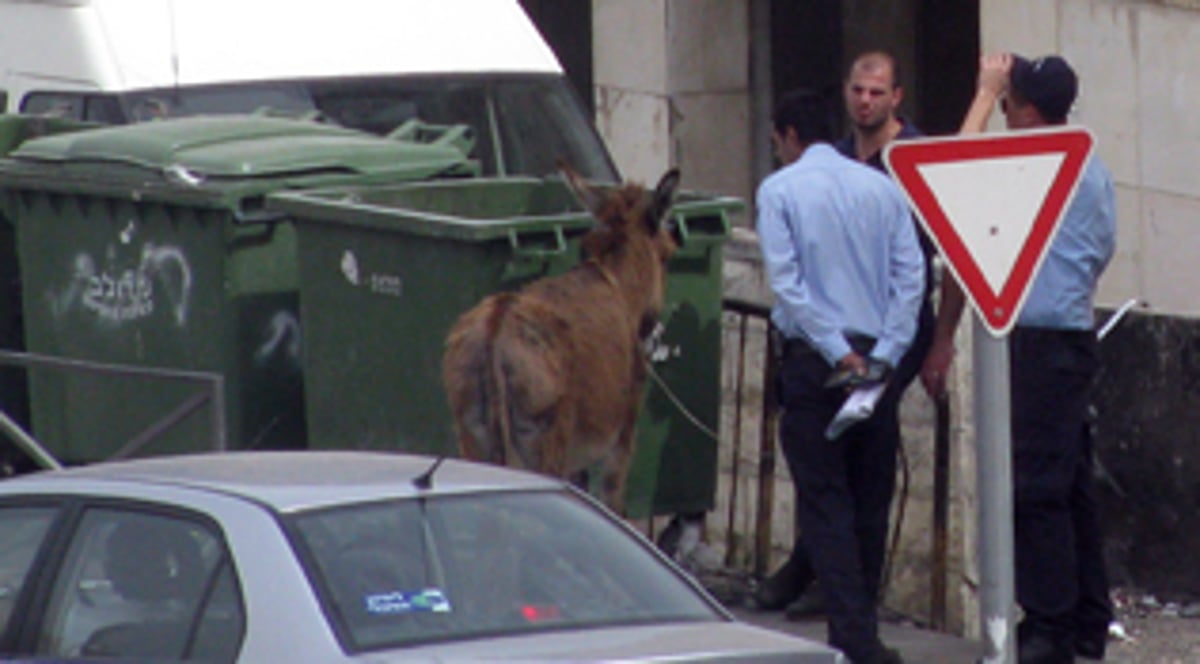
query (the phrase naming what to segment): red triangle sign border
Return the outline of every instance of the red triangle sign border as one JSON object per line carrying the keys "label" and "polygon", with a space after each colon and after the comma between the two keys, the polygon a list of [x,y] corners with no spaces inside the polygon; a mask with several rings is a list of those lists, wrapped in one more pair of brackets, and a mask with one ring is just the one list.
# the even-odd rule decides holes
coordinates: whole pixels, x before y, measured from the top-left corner
{"label": "red triangle sign border", "polygon": [[[1090,132],[1082,127],[1058,127],[1054,129],[971,135],[892,142],[885,150],[884,160],[928,234],[941,253],[946,264],[989,331],[995,336],[1004,336],[1011,330],[1074,193],[1095,142]],[[938,198],[918,169],[928,165],[1010,157],[1040,156],[1049,154],[1063,155],[1063,159],[1011,269],[998,293],[994,291]]]}

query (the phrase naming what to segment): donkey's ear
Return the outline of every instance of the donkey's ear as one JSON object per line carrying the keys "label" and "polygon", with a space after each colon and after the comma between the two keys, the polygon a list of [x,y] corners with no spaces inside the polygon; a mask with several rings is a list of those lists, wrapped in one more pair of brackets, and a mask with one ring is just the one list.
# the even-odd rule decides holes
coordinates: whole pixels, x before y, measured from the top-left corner
{"label": "donkey's ear", "polygon": [[653,193],[650,211],[650,220],[655,229],[666,216],[672,206],[680,180],[680,171],[676,168],[672,168],[661,177]]}
{"label": "donkey's ear", "polygon": [[580,174],[564,162],[560,160],[557,166],[563,175],[568,186],[585,209],[594,215],[598,214],[604,199],[596,190],[592,188]]}

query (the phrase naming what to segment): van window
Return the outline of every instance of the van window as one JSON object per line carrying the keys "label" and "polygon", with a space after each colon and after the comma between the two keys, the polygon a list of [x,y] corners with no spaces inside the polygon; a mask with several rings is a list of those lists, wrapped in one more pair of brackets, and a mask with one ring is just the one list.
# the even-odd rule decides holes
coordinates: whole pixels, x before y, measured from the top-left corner
{"label": "van window", "polygon": [[125,115],[116,96],[104,94],[87,94],[68,92],[39,91],[27,94],[22,101],[20,111],[27,114],[56,117],[74,120],[111,124],[123,123]]}
{"label": "van window", "polygon": [[317,112],[335,124],[384,135],[413,118],[432,124],[467,124],[473,128],[476,141],[471,157],[479,161],[485,175],[527,175],[542,176],[557,172],[557,162],[561,157],[587,178],[599,181],[617,181],[617,173],[581,102],[564,77],[558,75],[444,76],[432,77],[387,76],[364,78],[274,82],[257,82],[136,91],[123,94],[122,102],[131,121],[216,113],[240,113],[270,110],[291,116]]}
{"label": "van window", "polygon": [[297,115],[314,110],[313,103],[305,87],[299,83],[251,83],[203,86],[132,93],[125,96],[131,121],[144,121],[167,117],[243,113],[267,110]]}
{"label": "van window", "polygon": [[324,81],[310,85],[316,107],[339,124],[384,134],[412,117],[434,124],[468,124],[474,129],[477,140],[473,157],[479,160],[486,175],[544,175],[557,173],[557,162],[561,157],[587,178],[603,181],[616,181],[616,172],[582,105],[565,79],[559,76],[510,76],[506,77],[412,78],[360,81]]}
{"label": "van window", "polygon": [[58,117],[81,120],[83,112],[83,102],[82,95],[75,93],[35,92],[26,95],[21,104],[20,111],[27,114]]}

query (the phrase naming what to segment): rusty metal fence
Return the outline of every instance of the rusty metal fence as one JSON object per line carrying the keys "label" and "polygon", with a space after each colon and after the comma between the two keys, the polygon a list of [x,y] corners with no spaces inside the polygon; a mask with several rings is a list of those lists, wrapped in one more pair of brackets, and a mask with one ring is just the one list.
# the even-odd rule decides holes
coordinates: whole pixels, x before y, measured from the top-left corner
{"label": "rusty metal fence", "polygon": [[[223,452],[227,447],[227,435],[224,375],[218,373],[115,364],[51,356],[33,353],[0,350],[0,365],[19,366],[27,370],[42,368],[58,371],[77,372],[174,382],[196,385],[200,388],[171,411],[156,420],[110,455],[109,460],[129,458],[162,434],[208,405],[210,421],[211,449]],[[0,408],[0,437],[6,437],[41,468],[56,468],[61,466],[58,460],[6,413]]]}
{"label": "rusty metal fence", "polygon": [[[773,520],[776,500],[776,476],[778,465],[775,428],[779,407],[773,387],[777,371],[775,340],[769,321],[770,308],[761,304],[727,297],[723,302],[726,341],[725,372],[731,380],[732,411],[730,418],[732,433],[723,444],[730,444],[728,490],[725,516],[725,564],[737,567],[738,561],[749,559],[751,571],[759,578],[767,573],[771,560]],[[736,516],[746,510],[743,500],[754,504],[752,538],[741,537]],[[757,441],[742,434],[748,420],[753,431],[757,431]],[[753,470],[755,479],[752,483],[744,481],[742,472]],[[755,487],[755,495],[743,496],[742,489],[747,486]]]}
{"label": "rusty metal fence", "polygon": [[[777,342],[769,320],[770,308],[762,303],[727,297],[723,301],[723,381],[722,446],[725,450],[723,476],[719,481],[718,507],[710,517],[710,524],[720,523],[718,538],[724,544],[724,562],[728,567],[747,570],[759,579],[771,572],[772,554],[791,550],[794,507],[790,481],[777,454],[777,421],[781,409],[774,389],[778,367]],[[929,625],[945,629],[947,618],[947,599],[949,496],[950,473],[949,408],[944,398],[934,402],[931,426],[934,436],[932,444],[930,539],[919,555],[929,561],[928,613]],[[899,466],[903,475],[898,483],[900,493],[895,502],[887,575],[891,574],[892,563],[899,552],[899,534],[904,522],[910,477],[908,460],[902,446]]]}

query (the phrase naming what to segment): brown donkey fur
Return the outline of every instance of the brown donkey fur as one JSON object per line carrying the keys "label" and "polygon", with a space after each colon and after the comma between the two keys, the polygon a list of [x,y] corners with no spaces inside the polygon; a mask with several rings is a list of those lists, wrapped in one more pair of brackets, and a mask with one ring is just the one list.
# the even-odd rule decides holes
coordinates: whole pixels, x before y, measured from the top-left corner
{"label": "brown donkey fur", "polygon": [[623,508],[624,486],[633,451],[635,427],[647,371],[640,344],[657,323],[665,290],[666,262],[677,247],[664,223],[679,182],[678,170],[668,171],[649,196],[642,187],[628,184],[605,193],[594,190],[570,169],[563,169],[568,184],[599,223],[581,241],[586,259],[567,273],[538,280],[517,292],[491,295],[461,316],[448,335],[442,373],[462,454],[466,458],[524,467],[559,477],[573,477],[602,462],[603,500],[619,513]]}

